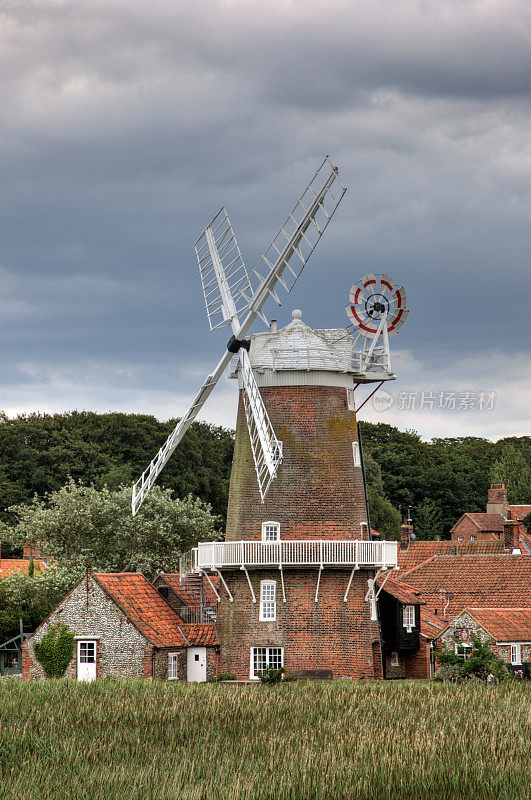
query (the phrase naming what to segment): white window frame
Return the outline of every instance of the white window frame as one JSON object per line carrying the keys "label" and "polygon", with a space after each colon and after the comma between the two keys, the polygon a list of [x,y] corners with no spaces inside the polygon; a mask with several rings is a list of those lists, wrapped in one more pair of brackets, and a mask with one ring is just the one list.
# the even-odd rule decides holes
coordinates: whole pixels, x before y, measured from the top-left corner
{"label": "white window frame", "polygon": [[510,646],[510,661],[511,665],[519,666],[522,665],[522,647],[521,643],[512,643]]}
{"label": "white window frame", "polygon": [[[267,542],[280,541],[280,523],[276,521],[267,521],[262,523],[262,541]],[[271,535],[274,531],[275,538],[271,538]]]}
{"label": "white window frame", "polygon": [[168,680],[178,680],[178,652],[169,652],[168,655]]}
{"label": "white window frame", "polygon": [[463,536],[458,536],[457,539],[458,542],[462,542],[463,540]]}
{"label": "white window frame", "polygon": [[[469,653],[472,649],[473,645],[468,642],[456,642],[454,646],[455,652],[456,655],[463,658],[465,661],[468,657]],[[463,652],[458,652],[460,648]],[[468,655],[467,653],[468,650]]]}
{"label": "white window frame", "polygon": [[255,653],[261,652],[263,664],[263,670],[270,667],[279,668],[284,666],[284,647],[250,647],[250,680],[259,680],[259,676],[255,671]]}
{"label": "white window frame", "polygon": [[355,411],[355,402],[354,389],[347,389],[347,406],[348,410]]}
{"label": "white window frame", "polygon": [[390,665],[393,667],[398,667],[400,666],[400,662],[398,652],[394,651],[395,652],[391,652],[390,659]]}
{"label": "white window frame", "polygon": [[353,456],[354,466],[357,467],[361,467],[361,456],[359,444],[356,440],[356,442],[353,442]]}
{"label": "white window frame", "polygon": [[264,622],[271,622],[276,620],[276,581],[272,580],[262,580],[260,583],[260,604],[259,621]]}
{"label": "white window frame", "polygon": [[470,540],[472,542],[478,541],[477,540],[477,536],[475,535],[471,535]]}
{"label": "white window frame", "polygon": [[415,625],[416,620],[415,609],[415,605],[409,604],[404,606],[402,612],[403,625],[406,629],[408,633],[411,633],[412,629]]}

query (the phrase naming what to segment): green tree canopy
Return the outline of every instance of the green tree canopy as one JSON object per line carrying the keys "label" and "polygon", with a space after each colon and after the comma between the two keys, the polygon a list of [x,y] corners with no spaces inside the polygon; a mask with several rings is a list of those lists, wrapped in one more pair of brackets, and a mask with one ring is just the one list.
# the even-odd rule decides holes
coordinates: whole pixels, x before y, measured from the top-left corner
{"label": "green tree canopy", "polygon": [[524,504],[528,503],[531,497],[531,470],[522,453],[518,451],[513,444],[507,444],[503,449],[500,458],[494,462],[491,468],[490,477],[492,483],[504,483],[507,488],[508,494],[508,501],[512,504]]}
{"label": "green tree canopy", "polygon": [[82,560],[95,571],[142,571],[150,578],[159,569],[174,571],[178,569],[180,555],[201,540],[206,541],[220,537],[216,525],[221,521],[212,515],[210,506],[191,496],[183,500],[172,498],[172,490],[153,487],[136,517],[131,516],[131,488],[125,487],[112,491],[106,487],[98,489],[93,486],[85,486],[71,479],[63,488],[47,494],[44,499],[36,497],[29,503],[13,506],[9,509],[18,521],[13,528],[4,527],[3,535],[15,544],[45,542],[47,554],[58,564],[67,565]]}

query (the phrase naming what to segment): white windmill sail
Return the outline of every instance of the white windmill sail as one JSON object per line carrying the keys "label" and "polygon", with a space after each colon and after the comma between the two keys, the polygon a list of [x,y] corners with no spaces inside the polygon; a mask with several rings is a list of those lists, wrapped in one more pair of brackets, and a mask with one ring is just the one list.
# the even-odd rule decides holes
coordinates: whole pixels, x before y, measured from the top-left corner
{"label": "white windmill sail", "polygon": [[[337,170],[326,155],[324,160],[267,249],[249,279],[233,232],[224,209],[219,212],[196,242],[196,247],[205,303],[211,329],[230,323],[234,333],[231,343],[232,349],[225,352],[214,371],[208,376],[189,409],[151,463],[133,487],[132,502],[133,516],[137,513],[151,487],[215,386],[240,344],[244,344],[244,338],[270,295],[280,304],[275,288],[277,281],[290,292],[339,204],[346,190],[341,181]],[[276,438],[259,393],[255,395],[247,376],[244,380],[245,395],[250,411],[248,415],[251,443],[255,442],[253,452],[262,499],[278,468],[282,455],[282,447]],[[239,324],[239,316],[244,316],[243,324]],[[294,255],[296,263],[292,266],[291,261]]]}
{"label": "white windmill sail", "polygon": [[263,501],[282,461],[282,443],[277,438],[271,423],[253,374],[250,360],[246,350],[242,348],[240,352],[241,373],[244,387],[243,399],[253,456],[261,498]]}

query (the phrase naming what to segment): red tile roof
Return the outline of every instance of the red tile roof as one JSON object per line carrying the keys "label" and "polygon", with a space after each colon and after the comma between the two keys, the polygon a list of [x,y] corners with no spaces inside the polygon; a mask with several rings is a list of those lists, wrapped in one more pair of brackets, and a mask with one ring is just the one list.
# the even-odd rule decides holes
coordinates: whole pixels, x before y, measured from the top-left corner
{"label": "red tile roof", "polygon": [[[15,572],[20,571],[28,574],[29,568],[29,560],[23,559],[0,559],[0,579]],[[46,568],[45,562],[38,560],[34,560],[34,567],[36,572]]]}
{"label": "red tile roof", "polygon": [[[185,625],[155,588],[150,584],[142,573],[98,573],[91,576],[124,613],[141,634],[157,647],[179,647],[196,644],[196,637],[200,638],[200,644],[205,644],[215,636],[213,625]],[[185,633],[188,628],[189,634]]]}
{"label": "red tile roof", "polygon": [[432,639],[436,638],[447,626],[447,620],[442,617],[431,612],[426,606],[422,606],[420,610],[420,632],[425,638]]}
{"label": "red tile roof", "polygon": [[511,517],[514,519],[523,520],[525,516],[531,512],[531,505],[519,504],[514,505],[508,505],[507,508],[511,513]]}
{"label": "red tile roof", "polygon": [[159,573],[158,578],[169,586],[183,603],[183,605],[190,606],[196,606],[200,605],[200,600],[190,595],[181,588],[180,577],[178,574],[168,573]]}
{"label": "red tile roof", "polygon": [[527,533],[522,533],[521,531],[520,535],[519,540],[520,547],[523,553],[531,553],[531,535]]}
{"label": "red tile roof", "polygon": [[498,540],[490,542],[460,543],[446,540],[442,541],[438,540],[420,541],[413,540],[406,551],[398,549],[398,563],[400,570],[397,577],[401,579],[403,574],[407,571],[436,555],[451,555],[497,553],[504,552],[504,542]]}
{"label": "red tile roof", "polygon": [[496,642],[531,642],[531,608],[466,608],[465,610]]}
{"label": "red tile roof", "polygon": [[424,603],[422,598],[420,592],[407,584],[390,576],[386,580],[384,575],[381,575],[377,582],[379,586],[382,586],[382,591],[385,591],[396,599],[405,604],[415,604]]}
{"label": "red tile roof", "polygon": [[486,555],[435,555],[427,561],[400,575],[407,583],[420,591],[430,610],[436,609],[449,618],[454,616],[466,606],[513,607],[531,606],[531,555],[490,554]]}
{"label": "red tile roof", "polygon": [[186,624],[181,626],[185,636],[193,646],[214,646],[218,644],[215,628],[214,624]]}
{"label": "red tile roof", "polygon": [[503,532],[503,518],[501,514],[493,513],[467,513],[464,515],[471,519],[479,530],[490,532]]}

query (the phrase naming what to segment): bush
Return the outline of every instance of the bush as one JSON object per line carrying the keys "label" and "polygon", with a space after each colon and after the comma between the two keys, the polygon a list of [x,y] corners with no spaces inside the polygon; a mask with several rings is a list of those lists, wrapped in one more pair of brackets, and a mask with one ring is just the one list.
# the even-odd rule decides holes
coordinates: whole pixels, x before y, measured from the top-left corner
{"label": "bush", "polygon": [[65,624],[51,626],[49,630],[43,637],[40,642],[34,643],[34,651],[37,658],[44,670],[45,674],[48,678],[56,678],[63,677],[69,664],[73,658],[74,652],[74,635]]}
{"label": "bush", "polygon": [[490,647],[492,640],[483,641],[476,635],[471,638],[472,646],[468,657],[464,659],[451,650],[445,649],[436,657],[441,666],[434,677],[435,680],[442,681],[460,682],[468,679],[472,679],[486,682],[491,674],[499,681],[507,680],[509,674],[504,661],[493,652]]}
{"label": "bush", "polygon": [[269,667],[264,670],[260,673],[260,680],[262,684],[272,685],[277,684],[282,680],[282,676],[285,671],[283,667],[279,668],[273,668]]}

